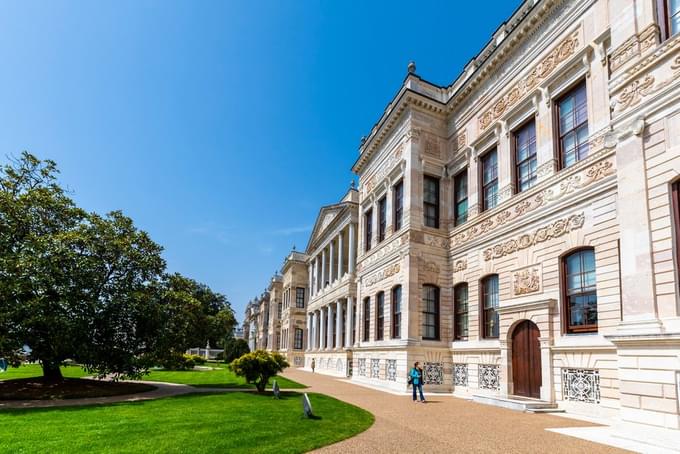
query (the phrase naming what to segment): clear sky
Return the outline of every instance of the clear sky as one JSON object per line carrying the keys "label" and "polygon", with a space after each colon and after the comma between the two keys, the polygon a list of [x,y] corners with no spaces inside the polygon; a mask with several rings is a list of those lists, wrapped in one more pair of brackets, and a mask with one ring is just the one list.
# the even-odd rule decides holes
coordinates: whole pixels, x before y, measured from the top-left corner
{"label": "clear sky", "polygon": [[478,2],[446,1],[342,1],[338,0],[236,1],[2,1],[0,15],[0,161],[23,150],[58,161],[63,181],[81,207],[101,213],[120,208],[164,247],[168,268],[203,282],[229,297],[240,321],[247,301],[263,291],[293,245],[303,251],[320,206],[337,202],[349,186],[361,136],[367,134],[403,81],[409,59],[416,60],[418,75],[439,84],[450,84],[520,3],[516,0]]}

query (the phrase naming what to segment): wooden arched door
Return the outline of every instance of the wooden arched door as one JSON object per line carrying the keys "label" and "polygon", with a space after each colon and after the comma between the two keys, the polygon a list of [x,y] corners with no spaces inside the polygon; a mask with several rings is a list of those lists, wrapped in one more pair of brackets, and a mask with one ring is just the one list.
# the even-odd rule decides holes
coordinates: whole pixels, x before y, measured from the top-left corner
{"label": "wooden arched door", "polygon": [[513,393],[516,395],[534,398],[540,398],[540,389],[542,381],[541,376],[541,356],[539,338],[540,333],[538,328],[534,323],[529,320],[525,320],[517,325],[514,330],[512,336],[512,359]]}

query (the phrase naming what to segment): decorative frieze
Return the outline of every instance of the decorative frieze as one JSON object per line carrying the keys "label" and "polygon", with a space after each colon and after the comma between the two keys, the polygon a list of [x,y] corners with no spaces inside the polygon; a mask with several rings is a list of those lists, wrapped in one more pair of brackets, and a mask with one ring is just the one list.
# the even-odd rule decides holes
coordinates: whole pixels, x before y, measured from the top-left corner
{"label": "decorative frieze", "polygon": [[647,75],[634,81],[628,86],[623,91],[618,97],[616,101],[615,108],[618,112],[624,111],[630,107],[637,105],[645,97],[652,91],[655,81],[655,77],[648,73]]}
{"label": "decorative frieze", "polygon": [[541,270],[540,266],[533,266],[518,270],[513,273],[513,296],[519,296],[531,293],[540,292],[541,288]]}
{"label": "decorative frieze", "polygon": [[593,403],[600,403],[600,379],[598,370],[566,368],[562,370],[563,396],[563,400]]}
{"label": "decorative frieze", "polygon": [[389,381],[396,381],[397,371],[396,359],[389,359],[387,360],[386,361],[386,379]]}
{"label": "decorative frieze", "polygon": [[500,365],[484,364],[479,364],[478,375],[478,384],[480,389],[499,390],[500,388]]}
{"label": "decorative frieze", "polygon": [[516,104],[542,81],[546,79],[559,65],[573,55],[576,49],[579,45],[579,31],[577,30],[556,47],[523,78],[517,83],[499,100],[489,109],[478,118],[479,128],[482,132],[491,125],[491,123],[499,118],[510,108]]}
{"label": "decorative frieze", "polygon": [[611,53],[610,60],[610,70],[613,72],[629,61],[643,53],[658,44],[658,25],[652,24],[641,32],[632,36]]}
{"label": "decorative frieze", "polygon": [[401,246],[409,241],[409,234],[408,232],[388,243],[377,248],[376,250],[366,257],[361,259],[357,266],[357,271],[360,271],[386,256],[397,250]]}
{"label": "decorative frieze", "polygon": [[532,197],[520,201],[506,209],[454,235],[450,241],[450,247],[457,247],[481,237],[498,228],[527,214],[539,208],[555,202],[576,191],[587,187],[599,180],[614,173],[614,158],[609,158],[598,162],[564,179],[559,183],[548,188]]}
{"label": "decorative frieze", "polygon": [[366,278],[364,282],[366,287],[370,287],[383,280],[387,278],[397,274],[400,270],[400,266],[399,262],[389,266]]}
{"label": "decorative frieze", "polygon": [[582,211],[581,213],[572,215],[566,218],[560,219],[547,226],[539,228],[530,234],[523,234],[518,237],[496,245],[487,249],[482,253],[486,261],[493,259],[502,257],[513,253],[519,250],[525,249],[581,228],[584,224],[585,219],[585,215]]}
{"label": "decorative frieze", "polygon": [[428,234],[424,234],[424,243],[427,245],[445,249],[449,248],[450,244],[449,240],[445,238]]}
{"label": "decorative frieze", "polygon": [[443,363],[439,362],[425,362],[423,369],[423,384],[430,385],[440,385],[444,383],[443,374]]}
{"label": "decorative frieze", "polygon": [[372,192],[375,187],[383,180],[384,180],[400,161],[403,153],[403,143],[397,146],[394,151],[388,159],[378,167],[374,174],[367,178],[366,181],[361,184],[363,195],[365,197]]}
{"label": "decorative frieze", "polygon": [[464,387],[468,386],[468,364],[454,364],[454,372],[453,376],[454,382],[454,386],[464,386]]}

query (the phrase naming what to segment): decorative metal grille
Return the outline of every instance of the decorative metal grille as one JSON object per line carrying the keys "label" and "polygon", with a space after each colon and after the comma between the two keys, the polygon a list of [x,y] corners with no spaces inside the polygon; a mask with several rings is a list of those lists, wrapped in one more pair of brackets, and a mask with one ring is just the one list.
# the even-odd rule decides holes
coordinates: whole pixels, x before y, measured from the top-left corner
{"label": "decorative metal grille", "polygon": [[321,369],[325,368],[325,360],[326,359],[322,358],[320,359],[319,360],[319,366],[318,364],[319,369]]}
{"label": "decorative metal grille", "polygon": [[295,357],[294,358],[294,366],[299,367],[303,365],[304,359],[303,357],[297,356]]}
{"label": "decorative metal grille", "polygon": [[353,376],[353,360],[348,360],[348,376],[351,377]]}
{"label": "decorative metal grille", "polygon": [[341,372],[344,370],[344,366],[343,361],[342,359],[338,359],[336,363],[336,370],[337,372]]}
{"label": "decorative metal grille", "polygon": [[366,358],[359,358],[358,361],[358,367],[359,375],[365,377],[366,375]]}
{"label": "decorative metal grille", "polygon": [[578,369],[562,369],[563,395],[564,400],[585,402],[592,403],[600,403],[600,379],[598,370]]}
{"label": "decorative metal grille", "polygon": [[468,364],[454,364],[454,386],[468,386]]}
{"label": "decorative metal grille", "polygon": [[429,384],[440,385],[444,383],[443,374],[443,363],[439,362],[424,362],[423,381],[424,384]]}
{"label": "decorative metal grille", "polygon": [[500,365],[479,364],[479,388],[483,389],[500,390]]}
{"label": "decorative metal grille", "polygon": [[380,378],[380,360],[378,359],[371,359],[371,378]]}
{"label": "decorative metal grille", "polygon": [[389,381],[396,381],[396,380],[397,371],[396,360],[392,360],[388,359],[387,361],[386,372],[386,379]]}

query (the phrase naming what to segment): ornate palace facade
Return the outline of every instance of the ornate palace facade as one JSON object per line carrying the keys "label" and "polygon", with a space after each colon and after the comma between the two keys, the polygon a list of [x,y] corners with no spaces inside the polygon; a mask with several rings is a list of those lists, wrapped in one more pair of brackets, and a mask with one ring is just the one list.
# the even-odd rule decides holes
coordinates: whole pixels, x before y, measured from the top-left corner
{"label": "ornate palace facade", "polygon": [[525,0],[451,85],[441,87],[418,76],[412,63],[402,86],[363,142],[353,168],[360,185],[338,204],[322,209],[306,252],[311,299],[307,312],[306,365],[315,358],[317,371],[350,377],[354,381],[405,391],[407,371],[414,360],[424,364],[426,389],[498,403],[519,396],[575,412],[616,417],[623,421],[680,429],[680,279],[678,275],[680,205],[680,0]]}

